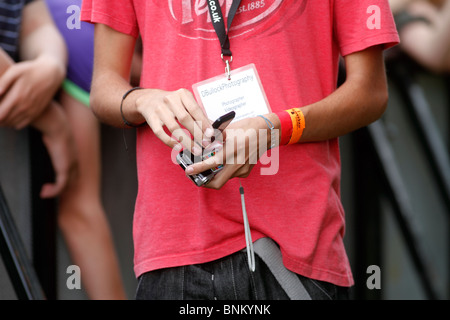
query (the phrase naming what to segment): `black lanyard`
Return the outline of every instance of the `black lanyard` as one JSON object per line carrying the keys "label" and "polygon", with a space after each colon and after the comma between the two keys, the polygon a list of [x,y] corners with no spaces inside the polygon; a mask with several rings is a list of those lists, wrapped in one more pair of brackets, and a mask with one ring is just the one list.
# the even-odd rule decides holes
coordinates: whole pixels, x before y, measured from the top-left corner
{"label": "black lanyard", "polygon": [[232,22],[242,0],[234,0],[230,8],[228,17],[227,30],[225,30],[225,25],[220,5],[219,0],[207,0],[209,10],[211,17],[212,23],[219,39],[222,51],[222,56],[232,56],[230,48],[230,43],[227,32],[229,32]]}
{"label": "black lanyard", "polygon": [[[219,0],[205,0],[207,1],[212,23],[217,35],[220,42],[221,48],[221,59],[226,63],[225,71],[227,75],[229,80],[231,79],[230,72],[230,67],[229,63],[233,60],[232,53],[230,49],[230,43],[228,35],[232,22],[242,0],[233,0],[228,16],[227,31],[225,28],[225,24],[223,18],[222,11],[220,5]],[[224,55],[230,57],[230,59],[224,59]]]}

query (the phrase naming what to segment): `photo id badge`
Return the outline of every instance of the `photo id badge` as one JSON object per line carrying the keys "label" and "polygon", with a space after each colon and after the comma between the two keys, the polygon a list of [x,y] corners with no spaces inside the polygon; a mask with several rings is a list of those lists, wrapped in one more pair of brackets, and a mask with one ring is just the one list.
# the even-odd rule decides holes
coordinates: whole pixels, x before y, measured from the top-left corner
{"label": "photo id badge", "polygon": [[197,101],[204,110],[209,119],[213,120],[231,111],[235,111],[236,115],[233,121],[238,121],[242,119],[270,113],[271,111],[269,104],[256,69],[253,63],[248,65],[231,71],[231,80],[224,74],[215,77],[195,84],[192,87]]}

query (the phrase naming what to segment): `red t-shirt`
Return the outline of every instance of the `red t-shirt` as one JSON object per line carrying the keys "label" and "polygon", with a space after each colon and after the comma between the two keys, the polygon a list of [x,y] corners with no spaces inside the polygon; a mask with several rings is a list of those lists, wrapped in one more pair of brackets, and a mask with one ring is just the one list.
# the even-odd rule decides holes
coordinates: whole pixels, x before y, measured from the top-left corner
{"label": "red t-shirt", "polygon": [[[398,37],[387,0],[331,0],[327,1],[285,0],[243,0],[236,15],[229,33],[233,55],[232,69],[255,63],[270,105],[273,112],[311,104],[325,98],[336,89],[339,55],[346,55],[382,43],[386,48],[398,42]],[[266,236],[275,240],[280,245],[285,266],[295,272],[305,276],[343,286],[352,286],[353,280],[343,241],[345,224],[344,211],[340,198],[340,160],[338,138],[327,141],[279,147],[278,173],[274,175],[261,175],[261,164],[256,164],[249,177],[241,180],[245,190],[246,204],[253,240]],[[171,150],[155,137],[149,127],[137,129],[137,146],[138,192],[134,216],[135,270],[136,275],[156,269],[211,261],[233,253],[245,247],[244,229],[238,179],[231,179],[220,191],[196,187],[171,159]],[[181,88],[191,89],[193,84],[224,73],[224,64],[220,58],[220,46],[209,15],[206,1],[180,0],[84,0],[81,19],[107,25],[123,33],[136,36],[140,33],[143,41],[143,68],[141,83],[142,87],[175,90]],[[227,13],[233,0],[221,1],[223,12]]]}

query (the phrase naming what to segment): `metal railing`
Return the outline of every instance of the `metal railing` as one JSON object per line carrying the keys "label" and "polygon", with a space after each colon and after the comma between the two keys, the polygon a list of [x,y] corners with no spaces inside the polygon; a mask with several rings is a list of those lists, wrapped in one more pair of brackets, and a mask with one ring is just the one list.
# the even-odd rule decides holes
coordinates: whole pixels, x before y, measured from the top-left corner
{"label": "metal railing", "polygon": [[45,299],[45,295],[42,289],[30,259],[27,255],[25,248],[20,236],[1,187],[0,185],[0,252],[6,267],[10,279],[18,299],[23,300],[40,300]]}
{"label": "metal railing", "polygon": [[[380,120],[352,134],[353,138],[355,169],[355,206],[357,214],[355,220],[357,226],[355,231],[356,235],[356,277],[360,283],[356,290],[356,298],[363,298],[382,299],[381,292],[368,292],[362,288],[361,282],[366,276],[364,267],[373,262],[382,260],[382,254],[380,250],[382,241],[380,215],[381,211],[380,202],[381,195],[388,199],[394,211],[395,218],[397,222],[426,298],[431,299],[447,299],[450,292],[450,287],[447,285],[447,297],[438,292],[436,280],[432,275],[432,263],[427,254],[420,228],[413,214],[412,202],[400,170],[400,164],[395,156],[393,147],[384,120]],[[420,146],[424,151],[442,200],[448,214],[450,214],[450,170],[449,152],[433,116],[423,88],[415,80],[414,73],[417,68],[412,61],[396,61],[388,65],[389,77],[398,89],[409,118],[418,132]],[[450,231],[450,215],[445,218]]]}

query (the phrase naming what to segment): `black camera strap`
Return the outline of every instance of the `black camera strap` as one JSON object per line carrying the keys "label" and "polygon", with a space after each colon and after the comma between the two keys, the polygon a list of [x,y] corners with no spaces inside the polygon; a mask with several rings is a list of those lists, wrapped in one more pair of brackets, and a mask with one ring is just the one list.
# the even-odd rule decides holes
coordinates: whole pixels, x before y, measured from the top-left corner
{"label": "black camera strap", "polygon": [[209,10],[213,26],[219,39],[222,51],[222,56],[232,56],[230,48],[230,42],[228,37],[228,33],[232,24],[232,22],[239,7],[241,0],[233,0],[230,10],[228,14],[228,18],[227,29],[225,29],[225,24],[219,0],[207,0]]}

